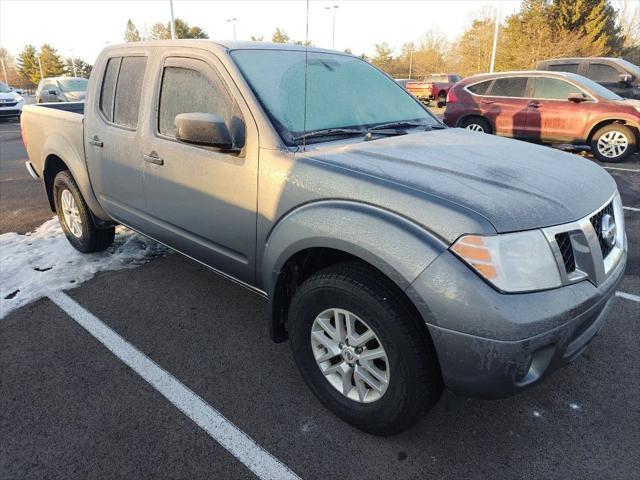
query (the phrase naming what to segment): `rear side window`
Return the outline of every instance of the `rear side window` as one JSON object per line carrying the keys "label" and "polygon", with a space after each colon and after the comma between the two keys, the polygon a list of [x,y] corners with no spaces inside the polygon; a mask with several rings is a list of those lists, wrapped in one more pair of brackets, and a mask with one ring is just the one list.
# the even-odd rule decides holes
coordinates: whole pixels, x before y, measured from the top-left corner
{"label": "rear side window", "polygon": [[552,64],[548,66],[548,70],[553,71],[565,72],[572,73],[578,73],[579,64],[575,63],[571,63],[573,64]]}
{"label": "rear side window", "polygon": [[570,93],[581,93],[580,89],[565,81],[556,78],[536,77],[534,85],[533,98],[540,99],[567,100]]}
{"label": "rear side window", "polygon": [[485,95],[488,89],[491,84],[492,80],[488,80],[486,81],[477,83],[466,87],[467,90],[476,95]]}
{"label": "rear side window", "polygon": [[597,82],[618,82],[619,76],[619,72],[614,68],[608,65],[604,64],[590,64],[588,71],[586,76],[591,79]]}
{"label": "rear side window", "polygon": [[224,120],[231,133],[234,140],[234,146],[238,146],[244,142],[239,136],[240,129],[236,127],[240,114],[222,82],[216,75],[205,75],[199,71],[193,69],[181,67],[165,67],[164,69],[160,94],[158,124],[158,130],[161,134],[172,137],[176,135],[175,117],[182,113],[212,113]]}
{"label": "rear side window", "polygon": [[122,60],[118,77],[114,105],[113,122],[117,124],[132,128],[137,128],[138,114],[146,65],[147,61],[146,57],[124,57]]}
{"label": "rear side window", "polygon": [[510,77],[508,78],[499,78],[495,80],[491,89],[491,96],[514,97],[524,97],[527,84],[527,77]]}
{"label": "rear side window", "polygon": [[100,100],[100,109],[103,114],[109,121],[113,121],[113,105],[116,83],[121,59],[119,57],[109,58],[103,79]]}

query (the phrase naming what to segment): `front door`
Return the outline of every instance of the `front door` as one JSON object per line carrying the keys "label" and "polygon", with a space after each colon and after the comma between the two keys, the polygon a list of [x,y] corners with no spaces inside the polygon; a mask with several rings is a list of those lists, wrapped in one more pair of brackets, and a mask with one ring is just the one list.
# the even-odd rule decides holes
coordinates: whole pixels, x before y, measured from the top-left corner
{"label": "front door", "polygon": [[85,119],[85,154],[92,185],[101,205],[113,218],[126,225],[136,229],[144,230],[145,222],[145,200],[142,189],[142,152],[140,144],[139,112],[147,60],[146,56],[116,56],[108,59],[106,69],[101,75],[102,81],[97,91],[93,92]]}
{"label": "front door", "polygon": [[[533,85],[531,97],[528,106],[524,138],[552,143],[573,142],[581,139],[584,130],[591,115],[595,100],[572,83],[557,78],[547,77],[532,77]],[[568,98],[571,93],[582,94],[585,98],[584,102],[569,101]]]}
{"label": "front door", "polygon": [[[246,120],[251,113],[236,102],[230,81],[220,74],[223,70],[215,57],[189,58],[176,56],[166,56],[159,73],[157,105],[144,146],[144,187],[150,224],[147,230],[153,237],[190,256],[241,281],[248,283],[254,283],[257,198],[257,134]],[[220,151],[210,147],[184,143],[176,139],[175,117],[182,113],[212,113],[225,120],[237,152]]]}

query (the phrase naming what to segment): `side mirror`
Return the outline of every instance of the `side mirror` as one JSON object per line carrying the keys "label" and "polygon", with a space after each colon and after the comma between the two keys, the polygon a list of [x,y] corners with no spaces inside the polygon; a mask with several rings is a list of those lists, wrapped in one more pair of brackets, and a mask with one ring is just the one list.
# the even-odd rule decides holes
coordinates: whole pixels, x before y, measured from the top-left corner
{"label": "side mirror", "polygon": [[619,83],[630,84],[633,80],[633,75],[625,73],[626,74],[620,74],[619,77]]}
{"label": "side mirror", "polygon": [[50,90],[49,89],[48,94],[53,95],[58,95],[58,94],[57,90]]}
{"label": "side mirror", "polygon": [[587,98],[583,93],[579,93],[575,92],[574,93],[570,93],[568,96],[568,100],[575,103],[579,103],[587,100]]}
{"label": "side mirror", "polygon": [[176,138],[181,141],[198,145],[214,147],[223,150],[231,150],[233,146],[230,133],[225,123],[221,118],[214,114],[208,113],[183,113],[175,116]]}

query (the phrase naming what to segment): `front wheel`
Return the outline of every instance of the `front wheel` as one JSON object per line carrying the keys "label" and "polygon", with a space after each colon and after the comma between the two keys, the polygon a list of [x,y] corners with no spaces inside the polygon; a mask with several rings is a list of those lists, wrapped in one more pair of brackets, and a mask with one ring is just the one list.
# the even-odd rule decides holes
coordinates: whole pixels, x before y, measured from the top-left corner
{"label": "front wheel", "polygon": [[636,150],[636,138],[634,132],[626,125],[614,123],[605,126],[599,129],[593,136],[591,142],[591,151],[597,159],[603,162],[609,162],[613,163],[622,162]]}
{"label": "front wheel", "polygon": [[330,410],[345,421],[364,431],[379,435],[393,435],[405,430],[422,418],[439,397],[442,390],[442,383],[435,351],[422,320],[406,304],[395,289],[376,271],[355,263],[344,263],[318,272],[305,281],[295,293],[288,316],[288,323],[292,352],[304,379],[317,398]]}
{"label": "front wheel", "polygon": [[54,180],[53,191],[56,210],[62,228],[68,240],[75,249],[84,253],[91,253],[105,250],[113,243],[115,232],[114,227],[100,229],[95,226],[88,207],[82,196],[76,183],[69,171],[62,171],[57,174]]}

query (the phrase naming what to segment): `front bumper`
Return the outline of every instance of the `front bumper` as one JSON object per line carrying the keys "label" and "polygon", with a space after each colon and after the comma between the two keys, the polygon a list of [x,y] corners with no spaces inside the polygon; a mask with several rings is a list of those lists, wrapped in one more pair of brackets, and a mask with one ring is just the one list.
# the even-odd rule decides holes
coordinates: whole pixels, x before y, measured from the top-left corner
{"label": "front bumper", "polygon": [[605,322],[617,287],[623,276],[626,263],[627,253],[625,249],[619,262],[606,280],[597,287],[588,281],[584,281],[552,290],[522,294],[502,294],[493,289],[448,251],[442,254],[414,281],[407,291],[425,320],[436,348],[445,385],[456,394],[481,398],[504,398],[535,384],[552,372],[580,355]]}
{"label": "front bumper", "polygon": [[3,106],[0,103],[0,118],[13,117],[17,117],[21,115],[22,109],[25,104],[24,100],[20,102],[18,102],[14,105],[10,106]]}

